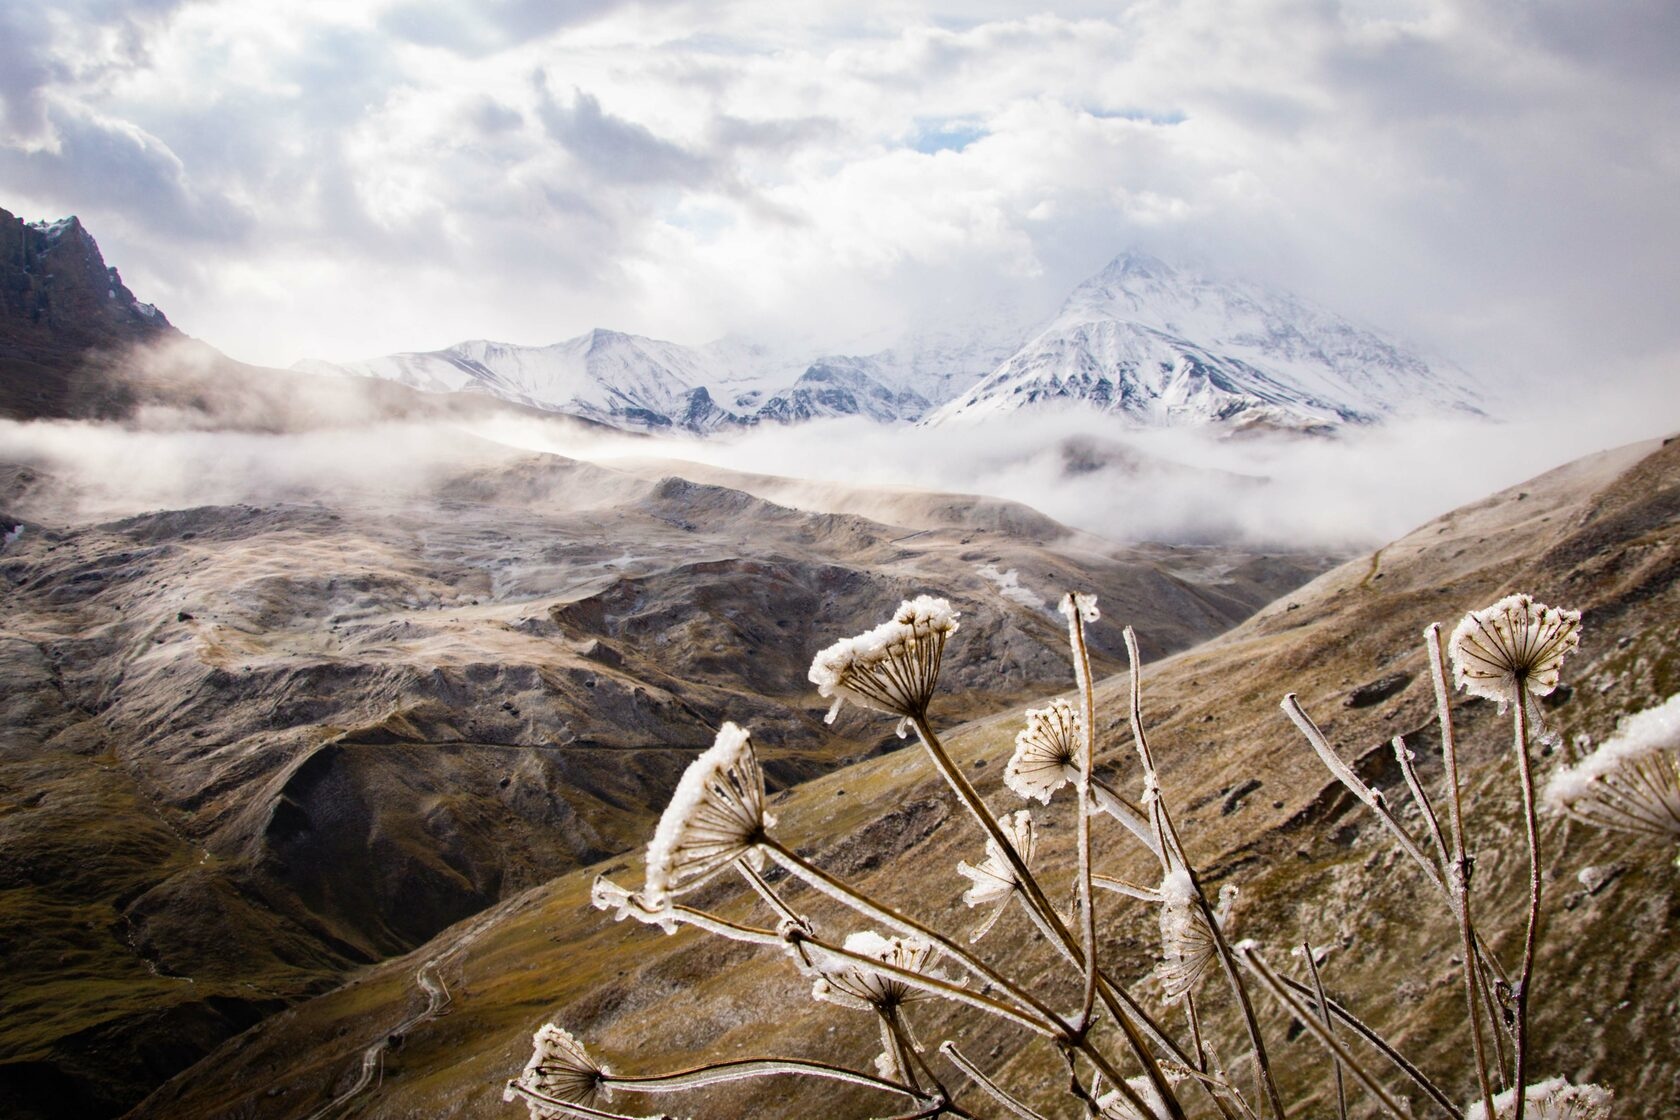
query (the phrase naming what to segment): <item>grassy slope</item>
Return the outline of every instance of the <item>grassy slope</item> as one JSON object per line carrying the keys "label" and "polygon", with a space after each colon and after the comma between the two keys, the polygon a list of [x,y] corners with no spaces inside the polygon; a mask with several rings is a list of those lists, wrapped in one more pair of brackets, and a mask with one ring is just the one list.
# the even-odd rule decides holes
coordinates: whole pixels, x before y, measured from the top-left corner
{"label": "grassy slope", "polygon": [[[1385,740],[1402,732],[1419,750],[1426,778],[1439,775],[1419,631],[1518,589],[1586,612],[1586,638],[1564,677],[1572,689],[1548,716],[1561,738],[1608,735],[1618,717],[1679,691],[1680,443],[1625,449],[1574,465],[1452,514],[1283,598],[1233,634],[1148,668],[1145,717],[1192,854],[1213,879],[1242,885],[1236,931],[1263,940],[1278,961],[1301,935],[1333,949],[1325,971],[1331,992],[1386,1030],[1461,1098],[1471,1086],[1449,925],[1371,824],[1337,789],[1274,705],[1292,689],[1346,754],[1391,788]],[[878,1046],[865,1016],[809,1002],[807,986],[783,960],[702,939],[616,924],[586,906],[592,867],[512,899],[482,937],[444,965],[454,1002],[445,1016],[416,1028],[386,1059],[381,1086],[360,1103],[357,1116],[520,1115],[498,1099],[500,1083],[524,1063],[530,1030],[553,1015],[619,1068],[636,1072],[747,1052],[830,1054],[866,1064]],[[1680,986],[1674,936],[1680,905],[1666,851],[1547,823],[1548,910],[1536,999],[1536,1075],[1601,1080],[1619,1091],[1618,1117],[1671,1115],[1680,1062],[1669,1026]],[[778,797],[779,835],[945,928],[968,928],[954,863],[981,855],[972,828],[958,818],[917,752],[909,750],[835,772]],[[360,1048],[419,1004],[413,970],[448,941],[450,935],[239,1037],[151,1097],[135,1117],[306,1117],[351,1079]],[[1485,924],[1499,948],[1513,955],[1524,879],[1505,723],[1484,701],[1458,702]],[[1049,1092],[1057,1077],[1041,1049],[992,1026],[950,1020],[937,1008],[917,1022],[929,1044],[949,1036],[1006,1079]],[[724,1115],[862,1115],[882,1102],[825,1087],[815,1094],[783,1084],[740,1086],[672,1109]],[[996,805],[1017,805],[999,781],[1016,720],[1007,714],[971,723],[952,735],[955,752]],[[1144,906],[1103,899],[1103,950],[1121,978],[1147,975],[1158,936]],[[1309,1038],[1285,1041],[1286,1023],[1267,1009],[1268,1034],[1292,1091],[1316,1101],[1303,1115],[1323,1113],[1328,1070]],[[1039,976],[1053,962],[1013,915],[984,944],[1008,972]],[[1123,783],[1136,776],[1123,718],[1124,678],[1104,684],[1104,762]],[[1363,708],[1345,704],[1359,686],[1398,673],[1411,679],[1394,697]],[[1108,869],[1146,880],[1147,864],[1106,832]],[[1046,865],[1066,864],[1071,823],[1052,806]],[[1576,881],[1582,867],[1609,868],[1616,877],[1596,895]],[[633,861],[610,866],[628,884],[640,878]],[[1221,1051],[1235,1069],[1240,1052],[1233,1041]]]}
{"label": "grassy slope", "polygon": [[[0,1090],[23,1115],[113,1115],[256,1019],[337,982],[351,966],[409,950],[461,917],[571,868],[638,845],[682,769],[726,713],[758,727],[776,786],[878,751],[892,734],[876,720],[852,720],[828,735],[802,669],[818,634],[864,626],[878,605],[927,587],[953,587],[969,613],[971,642],[950,665],[972,715],[1040,691],[1058,670],[1055,626],[997,592],[975,569],[990,562],[1051,585],[1078,576],[1175,624],[1163,641],[1183,645],[1221,629],[1319,562],[1283,560],[1213,582],[1195,577],[1200,554],[1069,552],[1031,536],[982,528],[916,534],[856,517],[806,513],[673,478],[649,483],[554,457],[522,457],[459,469],[421,510],[364,493],[334,493],[332,504],[210,505],[58,530],[32,523],[0,559],[0,698],[7,710],[0,761]],[[40,472],[14,477],[5,492],[44,519],[76,497]],[[1003,675],[998,695],[971,687]]]}

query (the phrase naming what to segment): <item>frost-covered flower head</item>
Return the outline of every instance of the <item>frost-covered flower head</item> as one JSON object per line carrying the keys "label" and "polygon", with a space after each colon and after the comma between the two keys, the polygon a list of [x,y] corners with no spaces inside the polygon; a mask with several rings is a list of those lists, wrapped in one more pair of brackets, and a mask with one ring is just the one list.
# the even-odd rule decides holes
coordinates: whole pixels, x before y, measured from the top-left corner
{"label": "frost-covered flower head", "polygon": [[[1537,1120],[1609,1120],[1613,1094],[1610,1090],[1591,1084],[1574,1087],[1559,1077],[1531,1085],[1524,1090],[1525,1116]],[[1493,1099],[1495,1120],[1508,1120],[1515,1115],[1516,1093],[1514,1088],[1498,1094]],[[1490,1120],[1482,1101],[1478,1101],[1465,1110],[1465,1120]]]}
{"label": "frost-covered flower head", "polygon": [[1024,798],[1036,798],[1048,805],[1052,794],[1064,784],[1081,780],[1084,738],[1083,719],[1075,707],[1065,699],[1057,698],[1046,708],[1026,711],[1026,727],[1016,735],[1015,750],[1004,771],[1004,781],[1009,788]]}
{"label": "frost-covered flower head", "polygon": [[[518,1090],[522,1088],[549,1098],[588,1106],[611,1096],[605,1081],[613,1075],[604,1065],[594,1061],[575,1037],[554,1023],[547,1023],[535,1033],[533,1055],[518,1078],[509,1084],[504,1092],[504,1101],[513,1101],[522,1095]],[[567,1114],[526,1096],[532,1120],[547,1120]]]}
{"label": "frost-covered flower head", "polygon": [[701,754],[685,771],[648,847],[646,889],[641,893],[648,907],[663,907],[669,895],[694,889],[738,859],[751,854],[774,820],[765,810],[764,780],[748,732],[733,723],[725,723],[711,748]]}
{"label": "frost-covered flower head", "polygon": [[[845,958],[836,958],[834,967],[824,968],[813,987],[814,998],[857,1008],[890,1011],[911,1002],[929,997],[929,993],[895,976],[872,969],[868,965]],[[861,931],[847,936],[843,947],[849,952],[872,958],[901,969],[944,980],[948,978],[925,967],[934,955],[934,946],[920,939],[882,936],[872,931]]]}
{"label": "frost-covered flower head", "polygon": [[[1159,889],[1162,901],[1159,921],[1162,938],[1162,959],[1156,971],[1167,1004],[1176,1003],[1192,989],[1217,955],[1217,943],[1196,896],[1196,889],[1189,873],[1181,868],[1165,875]],[[1220,904],[1215,913],[1215,920],[1224,925],[1237,893],[1234,887],[1227,885],[1220,892]]]}
{"label": "frost-covered flower head", "polygon": [[1579,645],[1581,612],[1539,605],[1528,595],[1512,595],[1483,610],[1468,613],[1453,632],[1449,645],[1456,683],[1469,693],[1504,703],[1517,700],[1525,689],[1537,696],[1549,695],[1557,685],[1561,661]]}
{"label": "frost-covered flower head", "polygon": [[1553,809],[1597,827],[1648,834],[1680,840],[1680,693],[1660,705],[1625,718],[1616,735],[1575,765],[1555,773],[1545,790],[1545,802]]}
{"label": "frost-covered flower head", "polygon": [[[1006,908],[1011,897],[1021,886],[1011,864],[994,840],[987,839],[987,858],[975,867],[964,861],[958,863],[957,871],[973,882],[962,898],[970,908],[990,904],[996,907],[971,937],[971,941],[978,941],[991,929]],[[999,822],[1000,830],[1025,863],[1032,864],[1036,847],[1036,828],[1029,811],[1021,810],[1013,814],[1005,814]]]}
{"label": "frost-covered flower head", "polygon": [[946,599],[923,596],[902,603],[892,619],[860,635],[837,642],[817,654],[808,675],[823,697],[834,699],[826,720],[832,723],[843,701],[906,718],[923,716],[936,686],[945,641],[958,627],[957,614]]}

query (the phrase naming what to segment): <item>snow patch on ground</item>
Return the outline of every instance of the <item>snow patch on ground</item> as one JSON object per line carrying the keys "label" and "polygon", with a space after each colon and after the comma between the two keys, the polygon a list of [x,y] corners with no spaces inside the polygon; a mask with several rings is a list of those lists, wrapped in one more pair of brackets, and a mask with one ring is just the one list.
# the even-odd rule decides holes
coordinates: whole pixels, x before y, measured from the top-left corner
{"label": "snow patch on ground", "polygon": [[975,568],[979,575],[995,584],[1000,594],[1006,599],[1034,609],[1047,611],[1049,607],[1044,599],[1020,584],[1017,570],[1012,568],[1006,571],[999,571],[995,566],[988,564]]}

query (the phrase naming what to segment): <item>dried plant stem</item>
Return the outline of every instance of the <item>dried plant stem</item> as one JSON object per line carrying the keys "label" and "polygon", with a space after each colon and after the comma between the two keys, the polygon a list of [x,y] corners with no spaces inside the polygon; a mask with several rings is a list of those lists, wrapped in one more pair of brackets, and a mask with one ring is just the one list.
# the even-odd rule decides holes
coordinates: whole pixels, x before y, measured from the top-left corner
{"label": "dried plant stem", "polygon": [[[1437,1103],[1451,1120],[1462,1120],[1462,1112],[1454,1102],[1419,1069],[1375,1031],[1334,1000],[1324,996],[1324,1005],[1333,1016],[1371,1046]],[[1317,998],[1314,989],[1301,982],[1285,976],[1279,976],[1280,981],[1293,991],[1311,1000]]]}
{"label": "dried plant stem", "polygon": [[805,1059],[775,1058],[756,1058],[717,1062],[665,1075],[618,1077],[605,1078],[605,1083],[610,1089],[649,1093],[671,1092],[758,1077],[786,1074],[812,1077],[849,1083],[923,1100],[933,1099],[931,1095],[917,1088],[863,1072],[823,1062]]}
{"label": "dried plant stem", "polygon": [[1256,1082],[1278,1120],[1284,1120],[1287,1114],[1271,1070],[1270,1061],[1253,1007],[1219,922],[1185,853],[1159,791],[1158,775],[1143,724],[1141,708],[1141,660],[1135,633],[1128,625],[1123,631],[1130,671],[1130,723],[1148,788],[1156,793],[1149,805],[1160,848],[1164,875],[1174,870],[1173,862],[1190,877],[1197,906],[1214,941],[1223,971],[1239,1007],[1252,1050]]}
{"label": "dried plant stem", "polygon": [[[1307,964],[1322,1023],[1327,1036],[1333,1033],[1332,1022],[1320,973],[1310,940],[1302,939],[1302,952]],[[1342,1066],[1339,1058],[1332,1053],[1337,1102],[1337,1113],[1340,1120],[1347,1120],[1347,1110],[1346,1091]]]}
{"label": "dried plant stem", "polygon": [[1515,1111],[1512,1120],[1523,1120],[1525,1102],[1522,1087],[1526,1085],[1528,1046],[1527,1014],[1541,911],[1542,879],[1534,783],[1528,753],[1529,729],[1528,701],[1525,679],[1519,675],[1514,703],[1514,744],[1522,787],[1526,837],[1530,859],[1529,908],[1518,980],[1514,990],[1513,1083],[1517,1088]]}
{"label": "dried plant stem", "polygon": [[1407,1120],[1408,1112],[1322,1024],[1268,965],[1251,943],[1247,943],[1237,952],[1242,962],[1306,1029],[1312,1032],[1397,1120]]}
{"label": "dried plant stem", "polygon": [[1100,778],[1093,776],[1090,783],[1091,799],[1097,809],[1105,812],[1122,825],[1159,858],[1162,854],[1151,826],[1144,813]]}
{"label": "dried plant stem", "polygon": [[1036,1014],[1031,1014],[1011,1005],[956,985],[942,984],[920,974],[901,969],[873,957],[852,952],[813,938],[807,940],[827,953],[857,961],[875,971],[900,977],[919,987],[966,1002],[1010,1020],[1046,1037],[1057,1038],[1068,1032],[1067,1024],[1047,1005],[1002,976],[946,936],[870,898],[817,868],[774,840],[766,839],[760,845],[779,863],[808,884],[846,906],[905,935],[920,938],[938,946],[946,955]]}
{"label": "dried plant stem", "polygon": [[1449,903],[1458,924],[1466,988],[1466,997],[1480,1093],[1485,1117],[1494,1117],[1493,1093],[1483,1032],[1480,958],[1470,911],[1469,888],[1469,865],[1465,844],[1461,790],[1458,772],[1456,742],[1449,701],[1449,691],[1438,624],[1430,624],[1424,633],[1442,738],[1443,761],[1448,790],[1449,824],[1452,835],[1452,852],[1447,868]]}
{"label": "dried plant stem", "polygon": [[939,1048],[940,1052],[989,1096],[1019,1120],[1047,1120],[1043,1116],[1018,1100],[984,1074],[976,1065],[960,1052],[953,1042],[945,1041]]}
{"label": "dried plant stem", "polygon": [[[936,768],[1009,863],[1029,910],[1042,918],[1054,944],[1062,945],[1077,967],[1083,969],[1087,958],[1017,851],[1004,835],[995,818],[966,777],[954,763],[924,716],[911,717],[918,735]],[[1131,1023],[1116,1013],[1137,1060],[1168,1107],[1171,1120],[1184,1120],[1184,1114],[1155,1057]],[[1080,1048],[1096,1063],[1098,1053],[1086,1044]],[[1115,1074],[1111,1079],[1123,1084],[1125,1079]]]}
{"label": "dried plant stem", "polygon": [[1135,633],[1128,625],[1123,631],[1130,671],[1129,716],[1135,747],[1139,754],[1146,789],[1146,803],[1154,836],[1154,847],[1161,860],[1163,875],[1173,870],[1172,858],[1175,853],[1180,863],[1184,863],[1182,852],[1174,853],[1169,846],[1163,810],[1161,806],[1158,775],[1142,722],[1141,705],[1141,663]]}
{"label": "dried plant stem", "polygon": [[676,922],[689,925],[715,935],[738,941],[780,948],[787,946],[784,937],[775,931],[734,923],[707,912],[681,905],[673,905],[668,912]]}
{"label": "dried plant stem", "polygon": [[1084,809],[1091,792],[1091,777],[1094,753],[1095,703],[1091,667],[1083,629],[1082,618],[1075,596],[1070,595],[1064,605],[1067,614],[1069,635],[1077,681],[1083,704],[1083,730],[1084,738],[1078,787],[1077,838],[1079,869],[1077,888],[1081,915],[1081,939],[1084,958],[1084,984],[1081,1007],[1075,1029],[1081,1035],[1089,1029],[1094,1009],[1098,968],[1096,950],[1095,918],[1092,889],[1090,814]]}
{"label": "dried plant stem", "polygon": [[[641,1093],[673,1092],[759,1077],[790,1075],[812,1077],[849,1083],[893,1093],[936,1105],[951,1115],[969,1115],[950,1105],[947,1099],[934,1097],[917,1088],[837,1065],[805,1059],[759,1058],[718,1062],[664,1075],[605,1078],[604,1083],[612,1089]],[[557,1099],[513,1080],[508,1087],[520,1096],[566,1114],[591,1120],[647,1120]]]}
{"label": "dried plant stem", "polygon": [[1099,874],[1093,874],[1093,885],[1149,903],[1158,903],[1162,900],[1159,891],[1155,889],[1141,887],[1115,877]]}
{"label": "dried plant stem", "polygon": [[1447,889],[1435,864],[1387,809],[1380,794],[1365,783],[1336,752],[1313,721],[1306,715],[1294,693],[1288,693],[1281,702],[1280,707],[1302,733],[1324,764],[1342,784],[1373,812],[1394,837],[1399,845],[1423,870],[1433,886],[1446,894]]}

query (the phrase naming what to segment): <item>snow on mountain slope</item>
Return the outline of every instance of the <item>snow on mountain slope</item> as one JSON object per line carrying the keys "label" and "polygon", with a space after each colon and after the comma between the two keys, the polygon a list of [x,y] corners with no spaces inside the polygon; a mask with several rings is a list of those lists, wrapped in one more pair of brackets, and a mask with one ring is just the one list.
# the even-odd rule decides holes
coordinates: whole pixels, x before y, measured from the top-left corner
{"label": "snow on mountain slope", "polygon": [[478,391],[534,407],[573,414],[630,429],[655,430],[679,426],[695,431],[708,431],[740,420],[713,402],[705,384],[718,379],[719,371],[703,354],[682,345],[602,329],[547,347],[525,347],[479,340],[428,353],[405,353],[341,364],[301,361],[292,368],[305,372],[384,378],[426,391]]}
{"label": "snow on mountain slope", "polygon": [[883,423],[918,420],[930,407],[928,400],[911,389],[893,390],[883,383],[884,372],[879,363],[869,358],[834,357],[821,359],[810,366],[788,390],[769,399],[755,414],[760,421],[794,423],[821,418],[848,416],[864,416]]}
{"label": "snow on mountain slope", "polygon": [[1081,403],[1149,427],[1208,423],[1304,429],[1430,411],[1480,411],[1481,398],[1462,370],[1433,366],[1387,339],[1285,293],[1252,284],[1213,280],[1180,270],[1145,255],[1128,252],[1074,290],[1052,323],[979,383],[935,412],[929,422],[999,414],[1046,403]]}
{"label": "snow on mountain slope", "polygon": [[475,341],[428,353],[406,353],[338,365],[306,360],[295,370],[392,379],[419,390],[483,392],[515,402],[644,432],[680,430],[700,434],[764,423],[794,423],[854,415],[888,423],[978,418],[1046,404],[1079,403],[1147,427],[1209,424],[1312,430],[1409,413],[1480,409],[1480,398],[1464,371],[1428,363],[1381,336],[1289,295],[1256,285],[1210,280],[1138,254],[1124,254],[1073,291],[1055,317],[1034,335],[1023,327],[1024,305],[950,309],[910,329],[856,338],[838,350],[809,341],[774,344],[731,337],[697,348],[603,329],[543,348]]}

